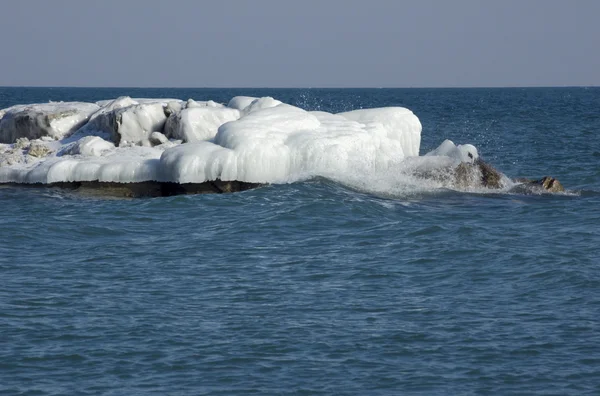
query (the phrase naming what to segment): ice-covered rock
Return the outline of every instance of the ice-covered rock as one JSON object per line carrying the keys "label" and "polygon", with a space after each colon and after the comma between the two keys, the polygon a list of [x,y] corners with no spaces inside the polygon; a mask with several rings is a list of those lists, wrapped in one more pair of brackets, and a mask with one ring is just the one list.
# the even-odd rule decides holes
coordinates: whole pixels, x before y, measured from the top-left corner
{"label": "ice-covered rock", "polygon": [[261,110],[271,108],[278,106],[282,104],[282,102],[271,97],[262,97],[264,98],[259,98],[252,101],[248,106],[241,110],[241,115],[245,115]]}
{"label": "ice-covered rock", "polygon": [[18,138],[25,137],[29,139],[36,139],[47,136],[57,140],[69,135],[75,131],[81,126],[87,122],[91,115],[100,108],[95,104],[75,102],[55,102],[43,104],[19,105],[3,110],[4,114],[0,121],[0,142],[7,143],[14,143]]}
{"label": "ice-covered rock", "polygon": [[387,107],[385,108],[356,110],[337,114],[343,117],[357,122],[363,124],[366,130],[375,135],[381,134],[391,140],[400,142],[402,146],[404,156],[418,156],[419,152],[422,126],[417,117],[409,109],[398,107]]}
{"label": "ice-covered rock", "polygon": [[457,164],[461,162],[468,163],[474,163],[479,157],[478,151],[475,146],[468,144],[460,145],[456,145],[450,140],[445,140],[440,146],[424,155],[429,156],[444,156],[449,157],[456,161]]}
{"label": "ice-covered rock", "polygon": [[165,114],[167,117],[180,111],[184,108],[184,106],[183,102],[179,101],[172,101],[167,103],[164,109]]}
{"label": "ice-covered rock", "polygon": [[208,106],[198,106],[194,105],[170,116],[167,121],[164,128],[164,134],[169,138],[180,139],[184,142],[196,142],[211,139],[215,136],[220,126],[227,122],[237,120],[240,116],[240,111],[224,107]]}
{"label": "ice-covered rock", "polygon": [[145,103],[140,103],[128,97],[123,97],[110,102],[91,117],[90,121],[83,127],[77,131],[77,135],[99,135],[107,138],[117,145],[126,143],[133,144],[139,144],[148,139],[151,133],[155,131],[162,131],[167,118],[165,111],[166,103],[148,101]]}
{"label": "ice-covered rock", "polygon": [[[2,171],[2,167],[8,167],[13,166],[19,164],[25,163],[26,161],[24,153],[22,149],[8,148],[10,149],[6,149],[0,150],[0,174]],[[13,180],[7,180],[4,182],[11,181]]]}
{"label": "ice-covered rock", "polygon": [[29,147],[31,143],[29,139],[25,137],[21,137],[23,138],[18,138],[13,145],[13,148],[16,149],[24,149],[29,148]]}
{"label": "ice-covered rock", "polygon": [[[167,98],[132,98],[125,96],[117,99],[116,100],[123,98],[127,98],[132,101],[136,104],[152,104],[159,103],[166,107],[170,103],[176,102],[182,104],[183,104],[183,101],[179,99]],[[108,100],[103,100],[95,102],[99,107],[104,107],[115,101],[115,99],[106,99]]]}
{"label": "ice-covered rock", "polygon": [[188,99],[188,100],[185,104],[185,109],[198,108],[208,107],[217,108],[221,108],[225,107],[225,106],[219,103],[217,103],[211,100],[207,101],[196,101],[192,99]]}
{"label": "ice-covered rock", "polygon": [[259,98],[254,97],[242,96],[236,96],[229,101],[227,107],[234,109],[240,110],[241,111],[245,109],[247,107],[254,101],[258,99]]}
{"label": "ice-covered rock", "polygon": [[34,157],[40,158],[48,156],[53,150],[48,147],[47,145],[42,142],[38,140],[31,142],[27,154]]}
{"label": "ice-covered rock", "polygon": [[150,143],[154,146],[160,145],[169,142],[168,138],[163,134],[159,132],[154,132],[150,135],[149,139]]}
{"label": "ice-covered rock", "polygon": [[63,155],[79,155],[89,157],[100,157],[105,153],[115,149],[115,145],[111,142],[109,142],[97,136],[86,136],[67,147],[61,154]]}

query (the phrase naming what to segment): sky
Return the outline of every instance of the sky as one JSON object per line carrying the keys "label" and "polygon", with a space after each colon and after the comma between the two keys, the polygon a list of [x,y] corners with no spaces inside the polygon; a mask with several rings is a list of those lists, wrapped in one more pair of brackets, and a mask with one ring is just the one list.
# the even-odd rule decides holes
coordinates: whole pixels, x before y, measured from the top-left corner
{"label": "sky", "polygon": [[0,86],[169,87],[482,87],[505,86],[600,86],[600,0],[298,0],[106,0],[98,1],[76,0],[0,0]]}

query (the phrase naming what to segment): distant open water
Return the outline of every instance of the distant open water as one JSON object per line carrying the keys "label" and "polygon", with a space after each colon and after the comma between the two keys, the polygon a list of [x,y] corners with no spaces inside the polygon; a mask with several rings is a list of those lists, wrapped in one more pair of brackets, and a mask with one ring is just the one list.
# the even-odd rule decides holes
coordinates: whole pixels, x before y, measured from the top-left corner
{"label": "distant open water", "polygon": [[113,199],[53,189],[0,187],[0,394],[17,395],[102,394],[106,395],[311,394],[385,395],[400,394],[600,394],[600,90],[596,88],[484,89],[374,89],[322,90],[0,88],[0,109],[17,103],[107,99],[119,96],[190,98],[226,102],[234,95],[271,96],[299,107],[336,112],[360,108],[399,105],[411,108],[423,123],[421,153],[436,147],[445,139],[476,145],[482,157],[511,177],[555,176],[573,193],[560,195],[476,194],[441,190],[396,196],[374,195],[321,179],[287,185],[275,185],[235,194],[186,196],[148,199]]}

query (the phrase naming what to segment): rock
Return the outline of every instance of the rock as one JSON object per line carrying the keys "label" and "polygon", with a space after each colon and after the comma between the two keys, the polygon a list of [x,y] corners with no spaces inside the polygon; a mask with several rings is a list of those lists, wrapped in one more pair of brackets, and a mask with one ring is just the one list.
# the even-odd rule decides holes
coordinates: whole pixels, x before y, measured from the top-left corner
{"label": "rock", "polygon": [[232,98],[227,105],[227,107],[234,109],[236,109],[242,111],[249,106],[256,100],[259,99],[255,97],[241,96],[237,96],[233,98]]}
{"label": "rock", "polygon": [[445,156],[453,159],[459,162],[472,164],[476,162],[479,158],[478,152],[476,147],[470,144],[456,145],[450,140],[446,139],[442,144],[435,149],[425,154],[425,156]]}
{"label": "rock", "polygon": [[564,192],[565,190],[561,183],[557,179],[548,176],[544,176],[544,177],[538,180],[534,180],[521,178],[515,179],[515,182],[521,183],[515,187],[515,191],[522,191],[526,192],[537,191],[545,191],[553,193]]}
{"label": "rock", "polygon": [[181,101],[172,101],[166,104],[168,105],[164,108],[164,110],[166,117],[168,117],[182,110],[183,106],[183,105]]}
{"label": "rock", "polygon": [[28,155],[35,157],[40,158],[44,157],[51,153],[52,153],[52,151],[49,147],[42,143],[37,141],[33,141],[35,142],[32,142],[30,146],[29,145]]}
{"label": "rock", "polygon": [[152,146],[155,146],[169,142],[168,138],[163,134],[159,132],[152,132],[152,133],[149,138],[149,142],[150,142]]}
{"label": "rock", "polygon": [[239,192],[261,187],[261,184],[235,181],[227,181],[216,180],[200,183],[180,183],[148,181],[144,182],[128,183],[103,182],[95,181],[67,182],[52,183],[45,186],[74,190],[86,195],[122,197],[136,198],[139,197],[153,197],[198,194],[215,193],[217,194]]}
{"label": "rock", "polygon": [[140,145],[144,140],[148,140],[152,132],[157,131],[162,131],[165,123],[167,119],[164,108],[162,103],[144,103],[138,104],[130,98],[126,97],[121,97],[110,103],[104,108],[92,116],[89,122],[77,132],[77,134],[88,135],[101,135],[112,141],[116,145],[124,145],[126,141],[127,144]]}
{"label": "rock", "polygon": [[102,156],[105,152],[113,150],[115,148],[114,144],[103,139],[97,136],[87,136],[79,140],[69,147],[62,152],[61,155],[80,155],[88,157],[98,157]]}
{"label": "rock", "polygon": [[215,136],[220,126],[227,122],[239,119],[241,113],[237,110],[223,107],[201,106],[192,107],[184,109],[177,113],[171,115],[166,122],[164,129],[164,133],[168,138],[181,139],[184,143],[208,140]]}
{"label": "rock", "polygon": [[21,149],[11,149],[0,153],[0,167],[7,166],[24,163],[26,162],[25,157]]}
{"label": "rock", "polygon": [[[478,183],[480,186],[492,189],[501,189],[508,185],[506,176],[487,163],[480,159],[477,159],[474,164],[462,163],[457,166],[455,170],[455,175],[457,184],[462,187],[476,187]],[[520,184],[512,189],[512,191],[519,192],[530,192],[533,190],[552,192],[564,192],[565,190],[561,183],[557,179],[547,176],[537,180],[518,178],[513,181]]]}
{"label": "rock", "polygon": [[547,191],[552,192],[564,192],[565,190],[561,183],[556,179],[548,176],[544,176],[541,180],[537,181],[537,183],[540,183]]}
{"label": "rock", "polygon": [[48,136],[55,140],[61,139],[71,134],[85,124],[92,114],[100,109],[96,104],[75,102],[61,102],[54,103],[23,105],[19,105],[3,110],[4,115],[0,121],[0,143],[13,143],[18,139],[24,137],[32,140]]}
{"label": "rock", "polygon": [[502,178],[503,174],[479,158],[475,163],[481,173],[481,182],[484,187],[496,189],[503,187]]}
{"label": "rock", "polygon": [[25,149],[29,148],[30,144],[31,144],[29,139],[25,137],[21,138],[18,138],[15,142],[13,146],[14,149]]}
{"label": "rock", "polygon": [[461,162],[455,169],[454,176],[455,176],[457,185],[464,188],[467,187],[483,187],[493,189],[499,189],[506,186],[507,177],[489,164],[478,158],[472,163]]}

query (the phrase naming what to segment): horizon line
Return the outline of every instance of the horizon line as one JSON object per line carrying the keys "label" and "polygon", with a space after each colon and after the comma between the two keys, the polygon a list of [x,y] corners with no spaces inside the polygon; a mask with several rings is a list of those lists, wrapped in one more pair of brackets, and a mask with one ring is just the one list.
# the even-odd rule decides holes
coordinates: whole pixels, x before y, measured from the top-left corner
{"label": "horizon line", "polygon": [[238,87],[230,86],[216,86],[212,87],[208,86],[202,87],[168,86],[96,86],[92,85],[88,86],[80,85],[0,85],[0,88],[60,88],[83,89],[271,89],[275,90],[284,89],[376,89],[510,89],[551,88],[599,88],[600,84],[596,85],[526,85],[504,86],[496,86],[492,85],[488,86],[392,86],[386,87],[364,86],[347,87],[327,86],[301,87],[303,86],[276,87],[260,86],[244,86]]}

